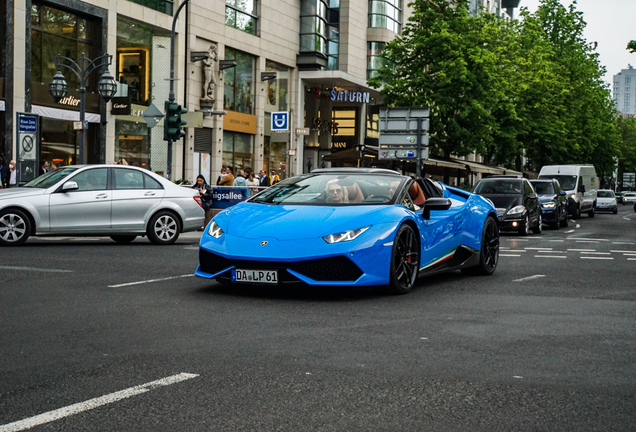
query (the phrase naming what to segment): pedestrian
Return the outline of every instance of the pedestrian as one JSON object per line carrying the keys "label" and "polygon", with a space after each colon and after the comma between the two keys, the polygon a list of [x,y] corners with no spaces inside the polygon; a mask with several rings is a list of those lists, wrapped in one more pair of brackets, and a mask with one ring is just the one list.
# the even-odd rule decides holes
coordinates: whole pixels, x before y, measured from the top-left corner
{"label": "pedestrian", "polygon": [[219,177],[217,178],[216,185],[220,185],[220,183],[225,175],[226,175],[226,167],[224,164],[221,169]]}
{"label": "pedestrian", "polygon": [[243,170],[239,168],[238,170],[237,168],[237,174],[233,182],[233,186],[244,187],[246,187],[246,181]]}
{"label": "pedestrian", "polygon": [[201,201],[201,206],[204,210],[208,210],[212,207],[213,195],[213,190],[211,186],[207,184],[206,178],[202,175],[198,175],[195,183],[191,188],[198,190]]}
{"label": "pedestrian", "polygon": [[258,187],[260,186],[260,182],[258,178],[254,176],[254,174],[250,169],[249,174],[249,175],[246,180],[246,184],[249,189],[249,196],[258,192]]}
{"label": "pedestrian", "polygon": [[277,174],[275,170],[272,169],[271,171],[270,180],[270,184],[273,185],[279,182],[280,182],[280,178]]}
{"label": "pedestrian", "polygon": [[232,167],[228,166],[229,167],[226,167],[225,173],[226,173],[221,180],[219,184],[219,186],[232,186],[234,181],[234,176],[232,173]]}
{"label": "pedestrian", "polygon": [[50,167],[49,171],[52,171],[58,168],[58,164],[57,163],[52,161],[50,165]]}
{"label": "pedestrian", "polygon": [[6,183],[5,176],[6,178],[6,173],[4,165],[4,159],[1,155],[0,157],[0,189],[5,188]]}
{"label": "pedestrian", "polygon": [[39,175],[43,175],[44,174],[48,171],[49,165],[48,160],[47,162],[46,160],[41,163],[41,167],[39,171]]}
{"label": "pedestrian", "polygon": [[265,170],[261,170],[259,173],[259,182],[261,187],[267,187],[271,186],[270,180],[268,176],[267,175],[267,171]]}
{"label": "pedestrian", "polygon": [[17,168],[16,164],[14,160],[11,160],[9,166],[8,182],[9,186],[7,187],[12,188],[17,187]]}

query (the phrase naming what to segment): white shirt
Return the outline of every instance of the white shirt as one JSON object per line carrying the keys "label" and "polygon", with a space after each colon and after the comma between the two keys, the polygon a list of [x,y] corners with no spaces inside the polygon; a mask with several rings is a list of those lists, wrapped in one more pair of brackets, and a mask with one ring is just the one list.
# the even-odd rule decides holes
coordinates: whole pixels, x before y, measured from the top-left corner
{"label": "white shirt", "polygon": [[13,185],[17,184],[17,170],[13,169],[15,170],[11,171],[9,184]]}

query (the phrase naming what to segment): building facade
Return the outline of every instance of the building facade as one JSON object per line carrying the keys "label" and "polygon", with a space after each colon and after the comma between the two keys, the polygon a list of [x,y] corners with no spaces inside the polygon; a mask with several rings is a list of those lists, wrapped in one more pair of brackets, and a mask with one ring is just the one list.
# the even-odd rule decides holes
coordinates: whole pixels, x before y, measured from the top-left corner
{"label": "building facade", "polygon": [[[190,181],[201,173],[213,184],[222,166],[275,170],[284,178],[329,164],[323,159],[331,153],[377,142],[378,111],[383,102],[377,90],[368,87],[366,83],[386,61],[381,55],[383,47],[400,33],[411,12],[405,0],[228,0],[222,1],[190,0],[181,12],[176,23],[174,69],[176,102],[188,109],[186,137],[172,145],[172,179]],[[69,94],[58,103],[48,94],[48,84],[57,71],[53,58],[59,54],[75,60],[83,54],[92,60],[106,53],[113,56],[108,69],[118,82],[117,96],[107,104],[96,91],[102,67],[87,80],[85,160],[89,163],[121,162],[143,167],[164,175],[168,172],[168,144],[163,138],[163,120],[143,116],[152,105],[162,112],[170,90],[170,51],[173,16],[181,2],[169,0],[10,0],[0,3],[0,117],[3,127],[0,139],[0,150],[7,160],[19,158],[15,124],[17,113],[31,113],[39,115],[39,157],[63,165],[78,163],[79,131],[75,129],[79,115],[79,81],[69,69],[61,69],[69,85]],[[272,130],[272,117],[288,112],[288,131]],[[485,6],[499,10],[499,0],[494,0]]]}
{"label": "building facade", "polygon": [[629,115],[633,116],[636,112],[636,70],[630,64],[627,69],[623,69],[617,74],[613,76],[613,87],[612,96],[614,100],[616,108],[619,111],[624,115]]}

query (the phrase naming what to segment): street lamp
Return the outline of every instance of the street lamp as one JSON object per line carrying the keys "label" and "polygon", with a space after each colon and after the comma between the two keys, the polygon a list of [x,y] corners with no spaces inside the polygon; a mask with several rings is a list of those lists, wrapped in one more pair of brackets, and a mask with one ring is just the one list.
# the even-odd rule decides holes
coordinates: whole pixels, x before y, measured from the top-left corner
{"label": "street lamp", "polygon": [[[91,73],[98,69],[112,65],[112,55],[106,54],[91,60],[85,57],[83,52],[77,62],[67,57],[59,55],[55,56],[54,61],[57,71],[49,84],[49,93],[57,103],[66,96],[68,92],[68,85],[64,76],[61,71],[62,66],[72,71],[78,79],[80,95],[80,120],[82,127],[80,130],[79,153],[79,164],[84,164],[85,140],[85,106],[86,84]],[[98,92],[103,99],[107,102],[117,93],[117,84],[114,78],[107,69],[102,75],[98,82]],[[63,61],[70,63],[66,65]]]}

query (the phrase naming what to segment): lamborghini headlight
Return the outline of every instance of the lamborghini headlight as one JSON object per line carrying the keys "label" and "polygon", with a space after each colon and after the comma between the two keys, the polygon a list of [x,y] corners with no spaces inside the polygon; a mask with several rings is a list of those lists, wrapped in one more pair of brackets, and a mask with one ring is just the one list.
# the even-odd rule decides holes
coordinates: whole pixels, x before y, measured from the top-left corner
{"label": "lamborghini headlight", "polygon": [[507,214],[510,215],[521,214],[525,212],[526,210],[524,206],[522,205],[518,205],[508,210]]}
{"label": "lamborghini headlight", "polygon": [[542,204],[542,207],[547,209],[551,209],[555,208],[555,203],[553,201],[549,201]]}
{"label": "lamborghini headlight", "polygon": [[224,233],[224,232],[217,223],[213,220],[208,230],[208,234],[214,238],[220,238]]}
{"label": "lamborghini headlight", "polygon": [[344,232],[329,235],[322,238],[329,244],[350,241],[355,239],[372,226],[367,226],[361,228],[349,230]]}

